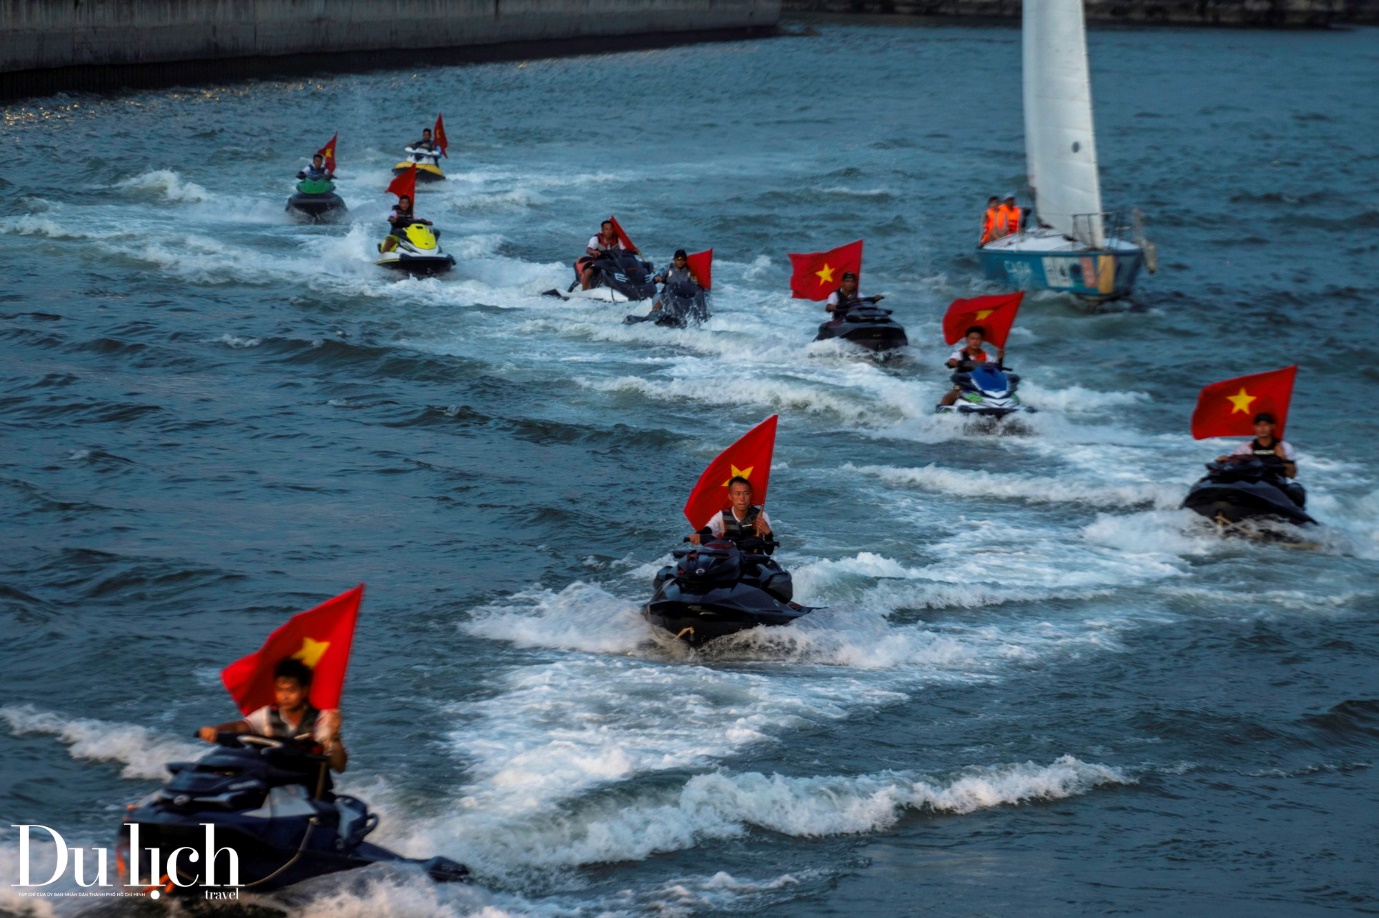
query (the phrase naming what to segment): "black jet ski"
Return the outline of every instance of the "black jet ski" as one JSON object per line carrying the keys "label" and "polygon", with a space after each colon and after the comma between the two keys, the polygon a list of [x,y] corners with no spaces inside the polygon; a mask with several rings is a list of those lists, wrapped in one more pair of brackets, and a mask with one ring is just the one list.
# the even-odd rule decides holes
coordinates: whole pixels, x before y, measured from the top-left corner
{"label": "black jet ski", "polygon": [[[192,895],[199,899],[210,890],[270,891],[319,876],[384,862],[414,865],[438,882],[467,880],[469,873],[466,867],[440,856],[424,861],[408,859],[364,840],[379,821],[357,798],[332,793],[327,761],[299,742],[221,732],[217,746],[196,762],[169,763],[170,779],[165,786],[127,808],[117,847],[117,864],[122,884],[128,889]],[[166,871],[171,851],[184,847],[200,853],[207,850],[207,825],[213,826],[215,851],[229,848],[237,854],[238,886],[231,886],[231,857],[221,852],[210,874],[203,855],[192,860],[184,853],[174,868],[175,877],[165,873],[150,877],[153,847],[160,851],[159,871]]]}
{"label": "black jet ski", "polygon": [[846,312],[819,326],[816,341],[842,339],[876,352],[885,351],[907,346],[908,341],[904,328],[891,318],[892,310],[879,308],[873,298],[862,298],[854,303]]}
{"label": "black jet ski", "polygon": [[664,327],[685,328],[691,323],[700,324],[710,317],[706,293],[702,288],[694,284],[668,284],[663,287],[660,296],[661,309],[643,316],[629,315],[623,320],[625,324],[653,321],[656,325]]}
{"label": "black jet ski", "polygon": [[336,193],[333,180],[324,178],[317,179],[305,178],[297,183],[296,192],[287,200],[286,211],[303,220],[317,222],[338,222],[346,217],[348,210],[342,198]]}
{"label": "black jet ski", "polygon": [[652,279],[654,272],[653,266],[635,254],[621,249],[613,249],[603,253],[589,265],[593,270],[591,287],[587,290],[581,289],[578,276],[566,291],[567,296],[602,300],[612,302],[626,302],[652,299],[656,294],[656,286]]}
{"label": "black jet ski", "polygon": [[675,563],[662,568],[654,579],[655,596],[642,608],[642,615],[648,622],[695,647],[717,638],[762,625],[787,625],[814,609],[793,602],[793,586],[790,574],[768,556],[775,543],[746,538],[740,547],[727,540],[714,540],[703,545],[673,550]]}
{"label": "black jet ski", "polygon": [[1024,404],[1017,394],[1020,377],[1001,365],[990,363],[963,361],[950,378],[959,391],[959,399],[952,405],[939,405],[936,410],[942,414],[955,414],[974,419],[1000,420],[1012,415],[1036,412],[1034,408]]}
{"label": "black jet ski", "polygon": [[1207,474],[1192,486],[1182,505],[1222,525],[1235,524],[1248,520],[1277,520],[1297,524],[1316,524],[1315,519],[1305,512],[1306,492],[1301,485],[1287,480],[1280,472],[1253,457],[1206,463]]}

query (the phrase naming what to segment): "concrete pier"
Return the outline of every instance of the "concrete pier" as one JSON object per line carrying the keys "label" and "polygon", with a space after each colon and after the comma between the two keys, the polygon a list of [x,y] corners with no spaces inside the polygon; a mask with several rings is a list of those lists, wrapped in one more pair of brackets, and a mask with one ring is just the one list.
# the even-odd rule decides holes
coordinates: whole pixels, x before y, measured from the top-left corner
{"label": "concrete pier", "polygon": [[392,59],[478,59],[654,46],[690,41],[770,34],[779,20],[780,0],[0,0],[0,94],[60,88],[105,89],[122,80],[135,82],[164,73],[254,75],[301,63],[327,70],[332,66],[388,65]]}

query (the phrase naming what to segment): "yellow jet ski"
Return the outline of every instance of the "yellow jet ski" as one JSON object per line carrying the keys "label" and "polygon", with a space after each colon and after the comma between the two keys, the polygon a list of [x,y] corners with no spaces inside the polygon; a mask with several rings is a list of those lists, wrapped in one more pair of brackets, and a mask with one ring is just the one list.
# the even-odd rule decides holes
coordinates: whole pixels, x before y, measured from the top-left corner
{"label": "yellow jet ski", "polygon": [[398,162],[393,169],[394,174],[403,174],[415,164],[418,180],[427,182],[444,181],[446,177],[439,164],[441,153],[437,150],[429,150],[410,146],[404,149],[408,159]]}
{"label": "yellow jet ski", "polygon": [[392,269],[423,276],[446,272],[455,265],[454,257],[441,251],[438,240],[440,235],[440,230],[433,231],[429,225],[421,222],[413,222],[400,234],[398,243],[388,251],[384,251],[384,242],[379,245],[380,256],[376,264]]}

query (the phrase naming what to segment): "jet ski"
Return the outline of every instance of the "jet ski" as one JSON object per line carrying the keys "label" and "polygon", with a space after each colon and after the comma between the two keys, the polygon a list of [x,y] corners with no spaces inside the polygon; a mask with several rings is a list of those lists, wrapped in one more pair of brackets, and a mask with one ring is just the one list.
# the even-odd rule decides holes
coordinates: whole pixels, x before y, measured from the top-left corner
{"label": "jet ski", "polygon": [[841,316],[835,314],[835,318],[820,325],[815,341],[843,339],[875,352],[885,351],[907,346],[908,341],[904,328],[891,318],[892,310],[879,308],[871,297],[859,300]]}
{"label": "jet ski", "polygon": [[952,375],[951,380],[960,390],[959,399],[952,405],[939,405],[936,410],[942,414],[956,414],[970,419],[997,421],[1023,413],[1033,413],[1037,410],[1022,403],[1016,392],[1020,377],[999,364],[963,361]]}
{"label": "jet ski", "polygon": [[454,257],[441,251],[439,243],[440,232],[421,222],[414,222],[405,229],[397,245],[391,251],[383,252],[383,243],[379,244],[380,257],[375,264],[417,275],[430,275],[447,272],[455,263]]}
{"label": "jet ski", "polygon": [[642,616],[652,625],[697,648],[714,639],[759,626],[786,625],[814,610],[794,602],[791,576],[767,554],[776,544],[758,539],[744,539],[740,547],[720,538],[700,546],[674,549],[675,564],[663,567],[654,578],[654,597],[642,608]]}
{"label": "jet ski", "polygon": [[1291,482],[1256,457],[1206,463],[1207,474],[1193,485],[1181,505],[1224,526],[1251,520],[1274,520],[1297,524],[1315,524],[1316,520],[1304,511],[1306,499],[1305,489],[1299,484]]}
{"label": "jet ski", "polygon": [[[406,858],[364,840],[379,821],[358,798],[332,793],[327,760],[300,742],[221,732],[213,749],[196,762],[169,763],[170,778],[163,787],[127,808],[118,841],[116,861],[122,883],[127,889],[202,897],[211,890],[230,889],[232,858],[220,853],[212,866],[199,857],[183,855],[173,868],[177,876],[149,874],[167,869],[172,850],[184,847],[199,853],[207,849],[208,825],[213,827],[215,850],[232,849],[237,855],[239,891],[266,892],[319,876],[380,863],[414,865],[438,882],[464,881],[470,874],[465,866],[440,856],[423,861]],[[154,869],[151,848],[159,849],[161,861]]]}
{"label": "jet ski", "polygon": [[336,192],[333,180],[325,178],[315,179],[307,178],[297,182],[296,191],[287,201],[286,210],[295,216],[311,222],[337,222],[344,219],[348,211],[344,201]]}
{"label": "jet ski", "polygon": [[445,175],[439,164],[440,153],[436,151],[430,151],[409,146],[405,148],[406,159],[397,163],[392,170],[394,174],[401,174],[406,172],[415,164],[417,172],[417,181],[422,182],[435,182],[447,180]]}
{"label": "jet ski", "polygon": [[662,290],[660,296],[661,309],[643,316],[629,315],[623,320],[626,325],[648,321],[652,321],[658,326],[680,328],[686,328],[690,322],[700,324],[711,316],[708,306],[706,292],[696,284],[667,284]]}
{"label": "jet ski", "polygon": [[654,267],[634,253],[619,249],[613,249],[603,253],[591,263],[593,273],[591,289],[581,290],[578,275],[566,292],[566,296],[602,300],[610,302],[625,302],[652,299],[656,294],[656,285],[651,279],[654,275]]}

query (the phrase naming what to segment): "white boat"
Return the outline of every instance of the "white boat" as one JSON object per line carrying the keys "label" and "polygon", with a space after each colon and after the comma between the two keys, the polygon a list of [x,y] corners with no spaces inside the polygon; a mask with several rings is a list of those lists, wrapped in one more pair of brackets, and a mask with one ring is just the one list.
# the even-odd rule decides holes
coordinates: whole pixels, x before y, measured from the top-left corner
{"label": "white boat", "polygon": [[1132,233],[1124,220],[1102,209],[1082,0],[1023,0],[1023,94],[1028,182],[1034,197],[1034,218],[1031,227],[980,246],[977,253],[987,277],[1021,288],[1066,291],[1097,301],[1127,296],[1146,261],[1153,272],[1153,247],[1145,242],[1137,225]]}

